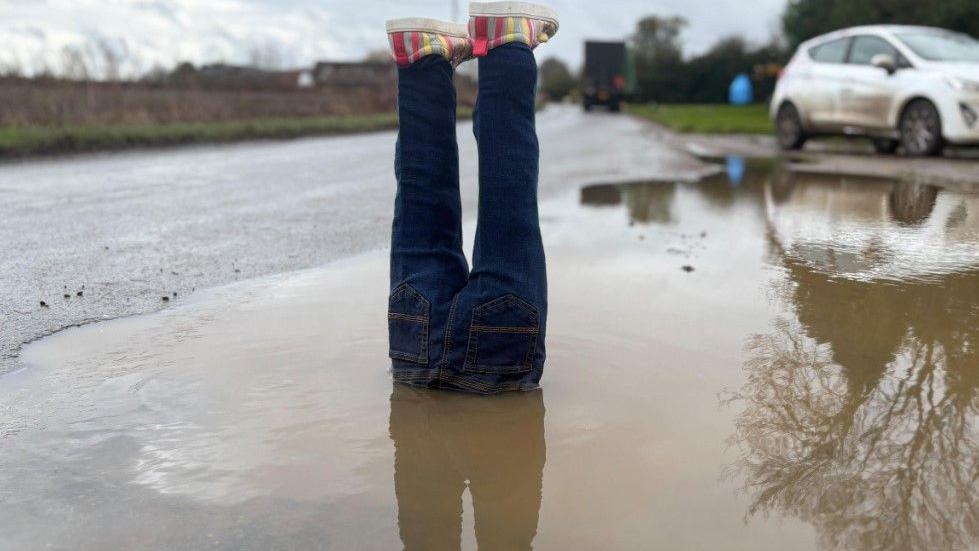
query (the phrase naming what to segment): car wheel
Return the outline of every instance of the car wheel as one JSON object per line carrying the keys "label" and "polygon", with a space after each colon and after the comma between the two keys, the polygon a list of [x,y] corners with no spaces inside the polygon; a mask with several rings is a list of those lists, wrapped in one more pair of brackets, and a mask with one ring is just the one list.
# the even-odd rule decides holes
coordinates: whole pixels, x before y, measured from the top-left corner
{"label": "car wheel", "polygon": [[794,105],[787,103],[780,108],[776,117],[776,136],[779,147],[784,150],[797,150],[802,148],[806,140],[800,116]]}
{"label": "car wheel", "polygon": [[892,154],[896,151],[900,144],[900,140],[878,138],[872,140],[874,150],[879,154],[888,155]]}
{"label": "car wheel", "polygon": [[939,154],[943,150],[944,143],[941,131],[941,120],[938,111],[929,100],[919,99],[910,103],[905,109],[902,115],[899,128],[901,137],[900,142],[907,154],[913,156],[931,156]]}

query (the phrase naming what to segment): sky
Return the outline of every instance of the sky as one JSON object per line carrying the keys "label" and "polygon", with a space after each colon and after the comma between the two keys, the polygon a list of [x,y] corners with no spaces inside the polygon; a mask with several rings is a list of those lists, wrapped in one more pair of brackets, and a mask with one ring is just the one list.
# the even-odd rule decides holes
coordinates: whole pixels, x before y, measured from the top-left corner
{"label": "sky", "polygon": [[[277,61],[282,66],[303,67],[322,59],[361,60],[370,51],[385,48],[384,19],[417,15],[445,19],[452,17],[452,0],[0,0],[0,69],[17,68],[28,74],[47,68],[57,71],[67,63],[66,50],[75,50],[94,74],[105,68],[103,51],[112,51],[124,75],[141,74],[157,66],[168,68],[183,60],[199,64],[218,62],[245,63],[258,58]],[[550,0],[561,19],[561,30],[554,40],[542,47],[538,57],[557,56],[577,68],[581,62],[585,38],[621,39],[632,32],[638,19],[645,15],[682,16],[690,22],[683,36],[687,54],[701,53],[722,37],[739,34],[758,44],[771,38],[778,31],[778,18],[787,0]],[[464,20],[468,2],[458,0],[460,17]]]}

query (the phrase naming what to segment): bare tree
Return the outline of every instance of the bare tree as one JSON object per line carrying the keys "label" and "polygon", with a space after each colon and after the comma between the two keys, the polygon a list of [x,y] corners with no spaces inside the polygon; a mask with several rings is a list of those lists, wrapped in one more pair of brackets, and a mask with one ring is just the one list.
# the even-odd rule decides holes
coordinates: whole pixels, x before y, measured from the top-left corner
{"label": "bare tree", "polygon": [[91,71],[84,52],[79,48],[75,46],[66,46],[62,48],[62,75],[68,79],[81,81],[90,79]]}
{"label": "bare tree", "polygon": [[171,72],[157,62],[150,70],[144,73],[140,79],[141,81],[154,84],[161,84],[166,82]]}
{"label": "bare tree", "polygon": [[23,77],[24,75],[23,66],[22,66],[19,58],[15,58],[0,65],[0,76],[5,77]]}
{"label": "bare tree", "polygon": [[267,70],[274,70],[282,68],[284,61],[284,56],[278,43],[271,40],[267,40],[260,44],[253,45],[249,52],[249,64],[255,68]]}
{"label": "bare tree", "polygon": [[122,62],[123,56],[114,46],[110,41],[104,38],[101,38],[97,41],[96,46],[101,58],[101,77],[106,80],[115,81],[120,79],[120,67]]}

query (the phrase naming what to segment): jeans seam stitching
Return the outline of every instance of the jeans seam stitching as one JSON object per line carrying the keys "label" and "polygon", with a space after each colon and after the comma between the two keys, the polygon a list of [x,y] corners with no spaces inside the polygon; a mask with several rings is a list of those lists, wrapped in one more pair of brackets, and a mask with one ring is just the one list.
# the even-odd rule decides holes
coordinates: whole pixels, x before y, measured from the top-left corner
{"label": "jeans seam stitching", "polygon": [[439,363],[438,377],[441,385],[441,381],[443,377],[443,372],[448,360],[449,350],[451,346],[451,341],[452,327],[459,299],[461,295],[461,291],[454,296],[449,311],[444,340],[444,344],[441,361]]}
{"label": "jeans seam stitching", "polygon": [[391,294],[391,299],[403,293],[410,293],[412,297],[419,299],[426,312],[426,316],[414,316],[391,312],[389,303],[388,316],[390,320],[407,321],[411,323],[424,324],[424,331],[422,336],[420,349],[418,355],[395,350],[389,346],[389,358],[412,362],[422,365],[429,365],[429,340],[431,316],[431,304],[429,300],[411,285],[406,282],[397,286]]}
{"label": "jeans seam stitching", "polygon": [[487,326],[477,325],[471,327],[471,330],[484,333],[526,333],[535,334],[539,332],[539,328],[535,327],[507,327]]}
{"label": "jeans seam stitching", "polygon": [[389,312],[388,317],[392,319],[417,323],[427,323],[429,320],[429,316],[416,316]]}

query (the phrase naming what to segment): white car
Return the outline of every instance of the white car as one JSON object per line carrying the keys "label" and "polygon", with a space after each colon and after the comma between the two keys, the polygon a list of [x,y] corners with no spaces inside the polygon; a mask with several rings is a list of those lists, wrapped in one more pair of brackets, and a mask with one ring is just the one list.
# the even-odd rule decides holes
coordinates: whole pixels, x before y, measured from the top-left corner
{"label": "white car", "polygon": [[938,155],[946,144],[979,145],[979,42],[969,36],[937,28],[889,25],[855,27],[830,33],[803,43],[784,70],[775,90],[770,108],[780,147],[788,150],[801,148],[809,137],[825,135],[852,135],[870,137],[879,153],[893,153],[900,145],[906,154],[914,156]]}

